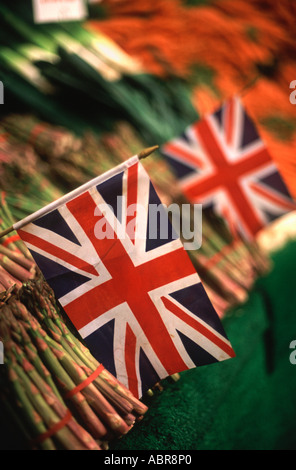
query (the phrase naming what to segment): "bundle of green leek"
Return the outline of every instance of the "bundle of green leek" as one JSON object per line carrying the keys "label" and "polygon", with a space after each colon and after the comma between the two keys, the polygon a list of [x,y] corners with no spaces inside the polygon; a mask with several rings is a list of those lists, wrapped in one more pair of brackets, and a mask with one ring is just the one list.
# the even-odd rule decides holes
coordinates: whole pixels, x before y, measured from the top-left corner
{"label": "bundle of green leek", "polygon": [[9,93],[25,104],[32,110],[48,121],[65,125],[79,133],[89,125],[96,130],[106,130],[119,117],[133,124],[147,141],[153,141],[159,145],[179,134],[191,123],[197,119],[197,114],[191,102],[190,91],[187,85],[177,78],[165,81],[146,73],[138,62],[128,56],[112,42],[101,34],[88,31],[83,24],[73,23],[42,25],[34,25],[30,12],[24,3],[17,1],[12,9],[8,1],[0,5],[1,26],[0,35],[1,44],[0,53],[1,64],[0,73]]}

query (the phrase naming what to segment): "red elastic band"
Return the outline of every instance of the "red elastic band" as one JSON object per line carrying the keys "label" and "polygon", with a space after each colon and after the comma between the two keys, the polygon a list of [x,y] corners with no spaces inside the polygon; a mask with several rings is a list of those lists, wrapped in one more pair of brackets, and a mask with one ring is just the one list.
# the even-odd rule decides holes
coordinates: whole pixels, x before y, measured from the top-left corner
{"label": "red elastic band", "polygon": [[19,235],[15,234],[17,235],[14,235],[5,239],[2,243],[3,246],[6,247],[12,243],[16,242],[14,241],[19,241],[21,240],[19,236]]}
{"label": "red elastic band", "polygon": [[75,395],[81,391],[94,381],[103,371],[105,369],[103,365],[101,364],[96,371],[95,371],[85,380],[78,385],[73,389],[70,391],[66,393],[65,398],[66,399],[70,398]]}
{"label": "red elastic band", "polygon": [[36,445],[42,443],[53,436],[68,424],[68,423],[72,417],[71,413],[68,409],[63,419],[58,422],[54,425],[47,431],[44,433],[39,435],[38,437],[31,441],[32,445]]}
{"label": "red elastic band", "polygon": [[9,137],[8,133],[4,133],[0,135],[0,140],[1,144],[2,142],[6,142],[8,139],[8,135]]}
{"label": "red elastic band", "polygon": [[236,244],[236,242],[234,242],[229,245],[225,246],[222,250],[213,256],[206,264],[207,269],[210,269],[219,263],[224,257],[225,256],[235,248]]}

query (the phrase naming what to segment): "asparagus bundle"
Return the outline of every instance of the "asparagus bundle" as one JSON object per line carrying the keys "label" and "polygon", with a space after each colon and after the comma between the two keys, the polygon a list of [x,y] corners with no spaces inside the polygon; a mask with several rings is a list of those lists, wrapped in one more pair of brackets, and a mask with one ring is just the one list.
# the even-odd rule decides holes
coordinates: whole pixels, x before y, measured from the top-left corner
{"label": "asparagus bundle", "polygon": [[[34,278],[36,274],[36,266],[23,242],[19,238],[16,232],[13,232],[2,239],[0,246],[0,301],[9,298],[13,292],[15,292],[22,287],[22,283]],[[13,221],[4,196],[3,191],[0,196],[0,230],[3,230],[12,225]]]}
{"label": "asparagus bundle", "polygon": [[6,194],[6,199],[15,220],[21,219],[62,196],[63,193],[46,177],[47,167],[41,160],[31,145],[22,142],[11,137],[11,135],[2,131],[2,140],[0,137],[0,184],[1,188]]}
{"label": "asparagus bundle", "polygon": [[[28,145],[27,151],[32,154],[31,146],[34,150],[35,160],[39,157],[49,165],[41,167],[46,176],[64,191],[72,190],[88,181],[89,179],[101,174],[135,154],[147,145],[138,135],[129,123],[122,121],[115,124],[112,131],[98,135],[90,131],[86,132],[79,138],[62,126],[55,126],[45,122],[41,122],[37,117],[28,115],[10,115],[1,120],[2,132],[10,142],[12,137],[14,146]],[[177,195],[175,182],[169,169],[159,154],[154,154],[152,165],[149,159],[145,164],[147,171],[153,174],[153,180],[161,195],[161,199],[165,202]],[[30,166],[31,173],[36,171],[36,161],[31,161]]]}
{"label": "asparagus bundle", "polygon": [[[8,235],[7,235],[1,239],[1,245],[8,247],[13,251],[22,253],[25,257],[31,259],[29,252],[24,244],[20,239],[16,232],[14,232]],[[14,220],[11,213],[10,209],[7,204],[5,192],[1,191],[0,196],[0,229],[3,231],[14,224]]]}
{"label": "asparagus bundle", "polygon": [[[79,138],[74,134],[64,127],[52,125],[37,118],[37,117],[29,115],[18,115],[14,114],[6,117],[1,121],[0,134],[0,149],[1,147],[1,135],[5,136],[6,146],[8,141],[13,148],[22,147],[35,156],[35,161],[30,163],[30,174],[36,175],[37,171],[42,170],[49,180],[57,186],[64,192],[78,187],[96,175],[100,174],[111,168],[114,163],[112,158],[112,154],[108,154],[97,135],[90,131],[85,132],[82,137]],[[38,170],[35,162],[38,161]]]}
{"label": "asparagus bundle", "polygon": [[24,144],[32,146],[37,154],[46,160],[50,161],[55,158],[59,158],[70,151],[77,150],[80,148],[81,144],[80,140],[72,133],[67,130],[63,127],[53,126],[46,122],[42,122],[34,116],[30,115],[25,116],[12,114],[6,117],[2,120],[1,124],[6,131]]}
{"label": "asparagus bundle", "polygon": [[[69,327],[56,301],[53,293],[40,275],[33,280],[26,282],[16,295],[12,295],[0,309],[0,337],[4,345],[7,377],[14,392],[17,404],[21,406],[21,411],[24,415],[32,441],[32,445],[43,448],[84,449],[95,449],[106,448],[106,443],[127,433],[134,425],[136,421],[146,413],[147,407],[139,401],[105,369],[98,363]],[[63,428],[58,427],[62,420]],[[51,429],[55,430],[59,430],[51,434]],[[49,430],[50,438],[46,438]]]}

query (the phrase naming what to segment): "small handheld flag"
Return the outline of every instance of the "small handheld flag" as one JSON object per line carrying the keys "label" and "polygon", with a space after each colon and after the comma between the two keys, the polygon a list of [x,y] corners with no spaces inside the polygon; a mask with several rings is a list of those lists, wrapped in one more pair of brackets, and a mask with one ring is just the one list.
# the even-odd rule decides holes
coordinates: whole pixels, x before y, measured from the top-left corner
{"label": "small handheld flag", "polygon": [[211,207],[229,223],[229,227],[249,240],[253,239],[258,232],[275,219],[291,211],[296,209],[296,203],[292,199],[284,182],[264,143],[260,138],[254,124],[246,112],[239,98],[235,97],[225,103],[222,108],[189,127],[183,135],[167,143],[161,148],[161,152],[167,159],[177,176],[183,193],[191,203],[199,203],[207,207]]}
{"label": "small handheld flag", "polygon": [[[148,175],[136,156],[93,181],[89,184],[56,204],[40,216],[20,225],[18,231],[65,311],[87,344],[93,355],[137,397],[166,377],[194,367],[213,363],[234,357],[234,352],[219,319],[179,238],[170,235],[164,240],[158,231],[150,234],[150,205],[162,206]],[[163,208],[162,217],[168,217]]]}

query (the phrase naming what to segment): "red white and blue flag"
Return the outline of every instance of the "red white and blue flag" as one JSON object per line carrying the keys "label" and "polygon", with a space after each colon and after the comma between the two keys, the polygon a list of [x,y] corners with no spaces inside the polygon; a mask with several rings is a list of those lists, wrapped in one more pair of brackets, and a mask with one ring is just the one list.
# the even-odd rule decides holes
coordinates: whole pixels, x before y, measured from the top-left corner
{"label": "red white and blue flag", "polygon": [[16,227],[20,236],[27,246],[61,304],[93,354],[104,366],[138,397],[162,379],[178,372],[234,357],[234,352],[219,319],[179,238],[171,234],[164,240],[159,231],[149,236],[150,205],[160,205],[168,222],[168,216],[156,193],[148,175],[136,156],[125,163],[98,178],[91,187],[45,214],[20,228]]}
{"label": "red white and blue flag", "polygon": [[198,203],[212,208],[227,221],[232,230],[250,240],[264,227],[279,217],[291,211],[296,209],[296,204],[293,200],[276,166],[252,121],[246,112],[239,98],[235,97],[228,101],[216,112],[206,117],[187,128],[183,135],[169,142],[162,147],[161,151],[168,161],[178,178],[183,193],[192,204]]}

